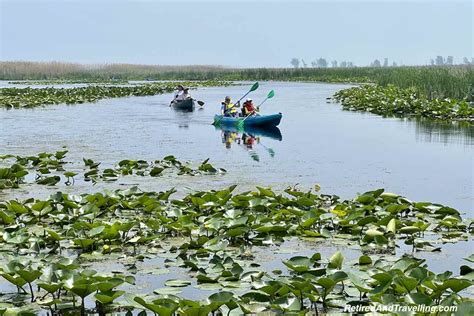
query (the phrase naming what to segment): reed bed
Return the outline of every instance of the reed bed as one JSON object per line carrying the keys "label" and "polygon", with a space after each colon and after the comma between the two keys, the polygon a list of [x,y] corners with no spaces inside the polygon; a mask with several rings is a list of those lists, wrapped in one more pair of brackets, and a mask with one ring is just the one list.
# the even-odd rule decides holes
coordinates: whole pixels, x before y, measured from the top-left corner
{"label": "reed bed", "polygon": [[226,80],[265,80],[329,82],[375,83],[382,86],[392,84],[401,88],[414,88],[429,99],[446,97],[473,101],[474,79],[474,67],[470,65],[448,66],[379,67],[327,68],[227,68],[219,66],[192,65],[186,66],[141,65],[123,64],[88,65],[54,62],[0,62],[0,79],[7,80],[49,80],[53,79],[84,80],[211,80],[215,79]]}

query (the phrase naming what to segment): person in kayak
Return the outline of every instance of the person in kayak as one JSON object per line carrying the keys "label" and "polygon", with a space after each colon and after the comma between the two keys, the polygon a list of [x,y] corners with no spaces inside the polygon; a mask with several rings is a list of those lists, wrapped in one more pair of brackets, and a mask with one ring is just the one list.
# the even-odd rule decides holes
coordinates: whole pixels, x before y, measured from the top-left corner
{"label": "person in kayak", "polygon": [[237,116],[238,112],[237,109],[238,107],[239,106],[233,103],[232,102],[230,96],[226,96],[224,101],[222,102],[221,113],[223,115],[227,117],[233,117]]}
{"label": "person in kayak", "polygon": [[257,115],[258,110],[258,106],[256,109],[255,106],[253,104],[253,100],[249,98],[243,103],[242,111],[242,115],[245,117],[248,116]]}

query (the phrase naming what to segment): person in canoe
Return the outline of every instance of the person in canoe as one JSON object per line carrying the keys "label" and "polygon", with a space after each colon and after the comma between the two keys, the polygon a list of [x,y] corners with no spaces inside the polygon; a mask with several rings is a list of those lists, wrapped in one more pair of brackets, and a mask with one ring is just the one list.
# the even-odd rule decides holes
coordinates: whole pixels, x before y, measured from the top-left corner
{"label": "person in canoe", "polygon": [[221,109],[221,113],[223,116],[230,117],[234,117],[238,115],[238,105],[232,103],[230,96],[226,96],[224,101],[220,104],[222,104]]}
{"label": "person in canoe", "polygon": [[248,116],[257,115],[258,109],[258,107],[256,108],[253,103],[253,99],[249,98],[243,103],[242,110],[242,114],[244,117]]}
{"label": "person in canoe", "polygon": [[185,100],[189,98],[191,98],[191,96],[189,93],[189,88],[187,88],[181,85],[178,85],[177,88],[174,98],[172,102],[177,102]]}

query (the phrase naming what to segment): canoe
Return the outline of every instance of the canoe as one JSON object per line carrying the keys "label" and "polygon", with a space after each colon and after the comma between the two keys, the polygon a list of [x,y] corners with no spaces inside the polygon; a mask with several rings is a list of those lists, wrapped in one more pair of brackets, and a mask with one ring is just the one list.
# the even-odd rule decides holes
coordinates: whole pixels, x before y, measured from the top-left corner
{"label": "canoe", "polygon": [[220,125],[214,127],[220,130],[239,133],[244,134],[248,134],[254,137],[264,137],[280,141],[282,140],[282,136],[281,132],[279,128],[275,126],[262,127],[256,126],[248,126],[241,128],[235,126],[231,126]]}
{"label": "canoe", "polygon": [[187,100],[177,101],[172,101],[171,104],[175,109],[184,110],[190,110],[194,109],[194,100],[192,99],[185,99]]}
{"label": "canoe", "polygon": [[245,119],[245,121],[243,117],[225,117],[221,115],[215,115],[213,125],[233,126],[237,125],[239,121],[244,120],[244,126],[246,127],[250,126],[267,127],[274,126],[274,127],[279,125],[282,117],[282,113],[277,113],[279,114],[261,115],[251,116]]}

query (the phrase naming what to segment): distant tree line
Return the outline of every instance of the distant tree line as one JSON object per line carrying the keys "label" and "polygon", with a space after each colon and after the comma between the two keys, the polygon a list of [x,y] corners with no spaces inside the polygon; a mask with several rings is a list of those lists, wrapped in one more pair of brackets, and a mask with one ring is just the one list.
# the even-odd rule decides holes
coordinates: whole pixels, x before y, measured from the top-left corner
{"label": "distant tree line", "polygon": [[393,67],[397,67],[397,63],[393,61],[391,65],[389,65],[389,61],[388,58],[384,58],[383,65],[380,60],[376,59],[369,65],[372,67],[387,67],[392,66]]}
{"label": "distant tree line", "polygon": [[[445,58],[442,56],[438,55],[435,59],[431,59],[430,62],[431,65],[437,66],[452,65],[454,64],[454,60],[453,56],[448,56]],[[469,65],[474,65],[474,58],[470,58],[472,59],[470,61],[468,57],[464,57],[463,60],[464,61],[460,64]]]}
{"label": "distant tree line", "polygon": [[[356,67],[354,63],[349,61],[343,61],[339,62],[336,60],[329,62],[324,58],[318,58],[310,63],[312,68],[349,68]],[[438,56],[434,59],[429,60],[432,66],[439,66],[454,65],[454,60],[453,56],[448,56],[445,58],[442,56]],[[396,62],[392,62],[390,65],[388,58],[384,58],[382,63],[379,59],[376,59],[370,63],[369,67],[396,67],[398,66]],[[308,68],[308,64],[303,59],[295,58],[291,58],[290,64],[295,68]],[[466,65],[474,65],[474,58],[469,59],[468,57],[464,57],[461,64]]]}
{"label": "distant tree line", "polygon": [[[339,62],[335,60],[329,62],[324,58],[317,58],[316,60],[311,62],[310,64],[312,68],[326,68],[330,67],[335,68],[350,68],[355,67],[354,63],[350,61],[343,61]],[[290,62],[291,65],[295,68],[308,68],[308,66],[304,59],[294,58],[292,58]]]}

